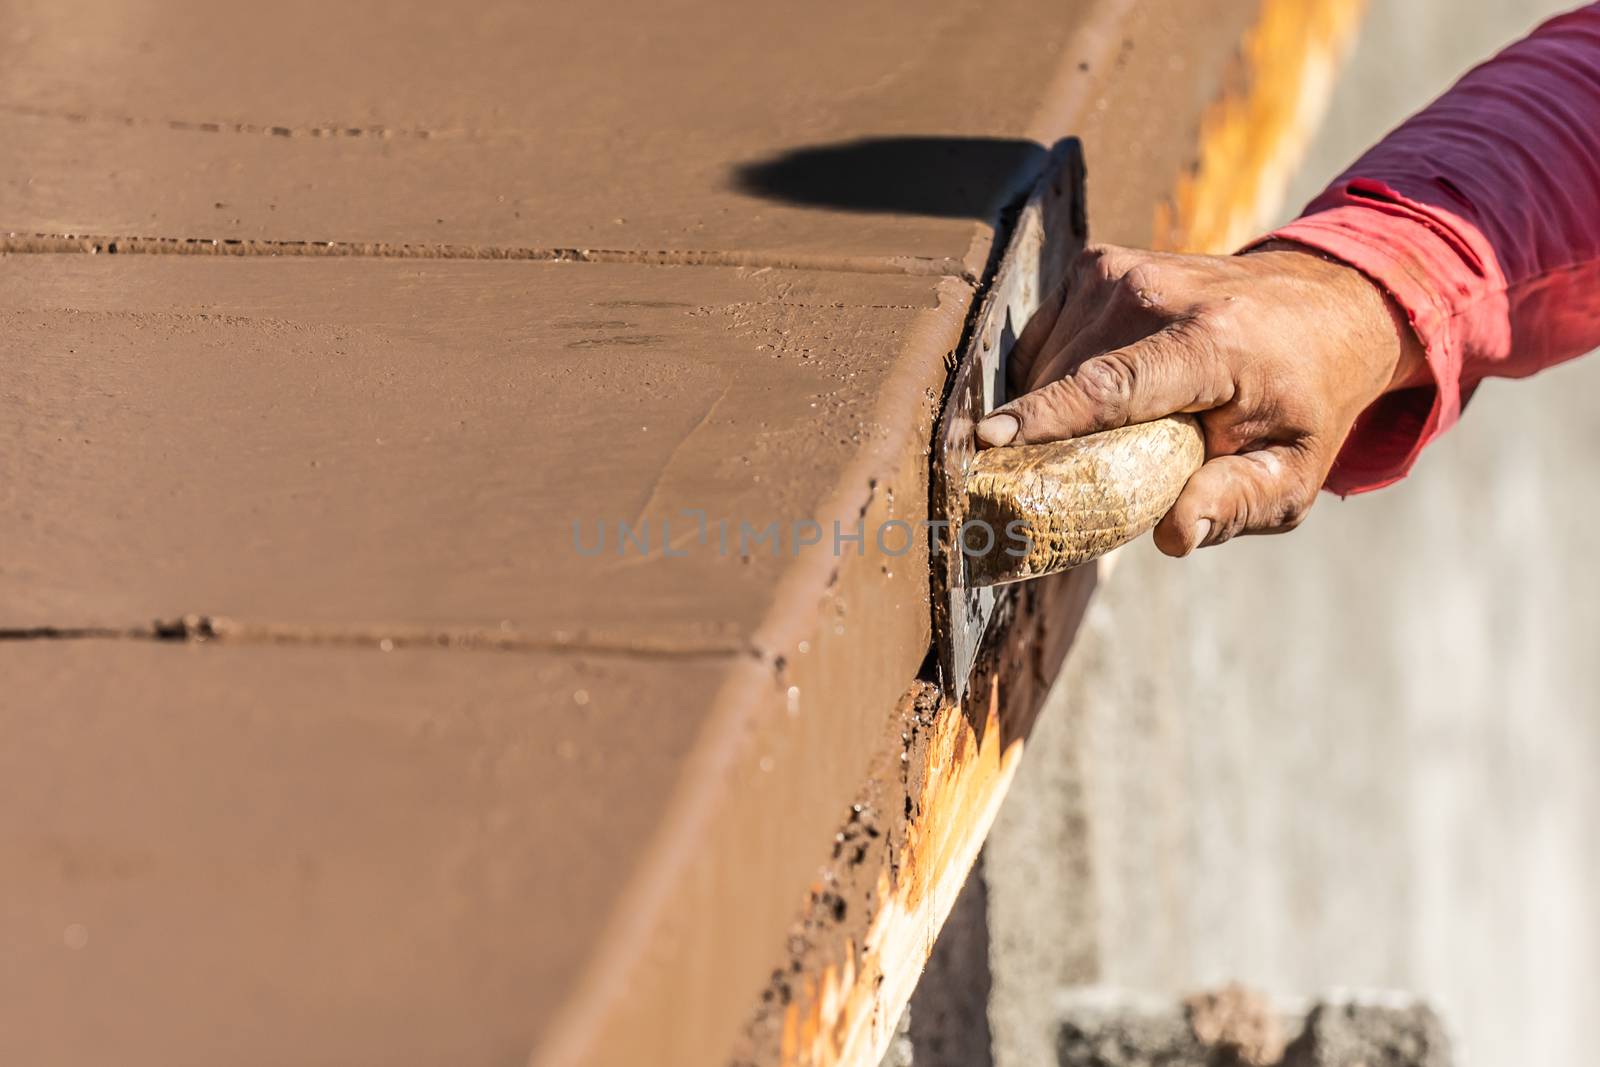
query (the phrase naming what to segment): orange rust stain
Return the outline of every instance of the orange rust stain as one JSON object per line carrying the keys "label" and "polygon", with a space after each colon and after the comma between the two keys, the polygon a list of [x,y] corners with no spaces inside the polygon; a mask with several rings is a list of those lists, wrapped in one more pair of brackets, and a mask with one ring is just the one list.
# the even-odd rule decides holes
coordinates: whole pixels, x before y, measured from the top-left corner
{"label": "orange rust stain", "polygon": [[1229,253],[1255,235],[1281,200],[1291,175],[1324,109],[1338,64],[1354,39],[1366,0],[1262,0],[1260,17],[1243,42],[1221,94],[1202,116],[1197,167],[1179,180],[1171,201],[1158,204],[1154,229],[1156,246],[1167,251]]}
{"label": "orange rust stain", "polygon": [[969,716],[950,706],[942,707],[922,756],[922,785],[912,800],[924,817],[911,825],[899,855],[899,880],[893,885],[887,870],[880,873],[877,885],[878,910],[860,946],[848,941],[840,964],[828,964],[816,979],[804,980],[796,998],[785,1008],[780,1045],[781,1063],[797,1065],[835,1064],[858,1049],[860,1026],[875,1019],[882,1025],[894,1023],[878,1014],[881,987],[890,974],[918,973],[932,947],[929,931],[937,930],[963,882],[974,852],[986,833],[996,804],[1021,756],[1023,740],[1000,729],[1001,688],[998,675],[990,680],[982,737],[972,729]]}
{"label": "orange rust stain", "polygon": [[778,1061],[788,1067],[869,1067],[878,1061],[998,809],[1021,758],[1025,740],[1054,676],[1069,644],[1096,585],[1097,567],[1087,567],[1034,582],[1020,597],[1019,617],[990,661],[976,675],[964,709],[944,703],[926,723],[926,730],[906,751],[916,763],[907,776],[915,818],[905,825],[894,863],[876,872],[874,912],[860,942],[847,937],[829,961],[798,980],[794,996],[784,1009],[778,1039]]}

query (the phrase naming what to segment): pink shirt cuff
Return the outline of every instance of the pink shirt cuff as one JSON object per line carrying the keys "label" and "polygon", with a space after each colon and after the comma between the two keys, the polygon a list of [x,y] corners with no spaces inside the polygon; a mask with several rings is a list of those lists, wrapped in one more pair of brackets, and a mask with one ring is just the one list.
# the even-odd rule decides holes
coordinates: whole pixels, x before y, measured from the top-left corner
{"label": "pink shirt cuff", "polygon": [[1439,281],[1467,273],[1476,275],[1456,288],[1461,297],[1482,286],[1481,261],[1391,188],[1357,180],[1329,190],[1307,214],[1260,239],[1293,241],[1353,266],[1386,291],[1403,310],[1424,348],[1433,383],[1384,394],[1358,417],[1324,485],[1339,495],[1366,492],[1392,484],[1407,475],[1425,446],[1456,423],[1464,400],[1459,338],[1455,337],[1459,312],[1444,300]]}

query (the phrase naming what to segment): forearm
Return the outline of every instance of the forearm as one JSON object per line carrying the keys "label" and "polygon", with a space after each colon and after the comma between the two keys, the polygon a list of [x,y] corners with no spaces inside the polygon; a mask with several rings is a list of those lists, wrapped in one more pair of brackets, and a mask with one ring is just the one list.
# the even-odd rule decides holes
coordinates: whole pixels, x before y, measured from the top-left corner
{"label": "forearm", "polygon": [[1401,478],[1426,442],[1453,424],[1470,392],[1485,375],[1522,376],[1600,346],[1600,3],[1552,21],[1461,80],[1449,93],[1385,138],[1315,200],[1301,218],[1270,235],[1322,251],[1358,268],[1387,292],[1403,312],[1427,359],[1421,387],[1392,391],[1360,419],[1327,484],[1341,493],[1375,488]]}

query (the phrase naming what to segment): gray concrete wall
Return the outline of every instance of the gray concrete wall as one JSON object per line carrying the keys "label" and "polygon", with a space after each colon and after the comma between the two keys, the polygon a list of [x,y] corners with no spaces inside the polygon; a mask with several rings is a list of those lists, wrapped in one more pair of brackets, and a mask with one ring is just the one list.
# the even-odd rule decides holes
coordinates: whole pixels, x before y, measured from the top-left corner
{"label": "gray concrete wall", "polygon": [[[1479,392],[1460,427],[1432,448],[1407,484],[1362,499],[1324,499],[1305,528],[1290,537],[1245,540],[1177,563],[1144,543],[1127,552],[1096,602],[1068,672],[1044,718],[987,851],[993,1024],[1000,1067],[1032,1067],[1050,1061],[1049,1002],[1061,984],[1096,982],[1152,991],[1182,990],[1234,978],[1289,995],[1341,986],[1406,988],[1430,997],[1456,1031],[1460,1063],[1483,1066],[1595,1062],[1592,1016],[1600,1003],[1600,577],[1593,554],[1600,499],[1600,358],[1520,383],[1493,383]],[[1302,203],[1366,145],[1449,84],[1455,74],[1564,4],[1523,0],[1376,0],[1327,122],[1292,196]]]}

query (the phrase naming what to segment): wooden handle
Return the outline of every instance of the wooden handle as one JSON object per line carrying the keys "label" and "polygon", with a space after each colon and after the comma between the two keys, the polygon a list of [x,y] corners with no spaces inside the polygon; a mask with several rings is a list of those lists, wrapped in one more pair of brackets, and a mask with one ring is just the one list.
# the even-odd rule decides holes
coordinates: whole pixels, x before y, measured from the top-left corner
{"label": "wooden handle", "polygon": [[982,552],[985,533],[963,535],[967,586],[1003,584],[1062,571],[1093,559],[1145,533],[1171,508],[1187,481],[1206,458],[1202,430],[1192,415],[1175,416],[1052,444],[987,449],[977,454],[965,484],[967,500],[965,523],[985,522],[993,533],[992,547]]}

